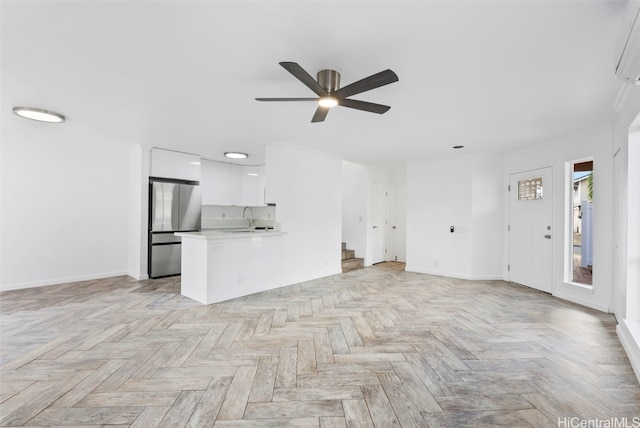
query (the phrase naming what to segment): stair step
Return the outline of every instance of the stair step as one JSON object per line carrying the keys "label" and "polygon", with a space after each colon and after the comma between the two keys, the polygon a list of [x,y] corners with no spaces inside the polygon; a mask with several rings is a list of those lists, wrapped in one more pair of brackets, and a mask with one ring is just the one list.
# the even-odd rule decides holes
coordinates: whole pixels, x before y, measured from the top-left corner
{"label": "stair step", "polygon": [[342,255],[341,259],[344,260],[350,259],[355,257],[355,250],[343,249],[342,251]]}
{"label": "stair step", "polygon": [[346,242],[342,242],[342,272],[346,272],[354,270],[361,269],[364,267],[364,259],[355,257],[355,250],[347,249]]}
{"label": "stair step", "polygon": [[348,259],[342,261],[342,272],[346,272],[364,268],[364,259],[362,258],[354,258],[356,257]]}

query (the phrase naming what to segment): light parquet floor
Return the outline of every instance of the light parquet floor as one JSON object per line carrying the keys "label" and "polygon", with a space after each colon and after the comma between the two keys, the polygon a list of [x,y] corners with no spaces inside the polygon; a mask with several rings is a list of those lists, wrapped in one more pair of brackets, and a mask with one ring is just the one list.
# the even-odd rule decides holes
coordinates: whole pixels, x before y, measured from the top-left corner
{"label": "light parquet floor", "polygon": [[557,427],[559,419],[575,417],[584,420],[640,417],[640,387],[617,338],[614,317],[574,305],[533,290],[500,281],[467,281],[403,272],[401,264],[389,263],[207,306],[201,305],[179,295],[179,277],[140,282],[121,277],[0,293],[0,426],[267,427],[459,427],[466,426]]}

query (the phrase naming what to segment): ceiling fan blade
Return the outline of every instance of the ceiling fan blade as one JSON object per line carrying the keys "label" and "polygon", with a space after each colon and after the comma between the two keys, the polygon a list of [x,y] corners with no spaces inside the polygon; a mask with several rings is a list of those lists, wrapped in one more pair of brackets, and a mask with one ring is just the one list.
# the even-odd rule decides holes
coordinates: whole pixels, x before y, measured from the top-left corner
{"label": "ceiling fan blade", "polygon": [[255,100],[260,101],[314,101],[318,102],[318,98],[255,98]]}
{"label": "ceiling fan blade", "polygon": [[365,78],[341,88],[334,92],[333,95],[339,98],[344,98],[379,87],[398,81],[398,77],[394,72],[389,69],[383,71]]}
{"label": "ceiling fan blade", "polygon": [[298,64],[294,62],[280,62],[279,64],[293,75],[308,87],[315,93],[320,96],[328,95],[327,94],[326,90],[310,75]]}
{"label": "ceiling fan blade", "polygon": [[339,105],[345,107],[371,112],[375,113],[382,114],[386,112],[390,109],[390,106],[383,105],[374,103],[357,100],[351,99],[339,99]]}
{"label": "ceiling fan blade", "polygon": [[324,121],[328,113],[330,108],[326,107],[318,106],[314,115],[311,121],[313,123],[320,122]]}

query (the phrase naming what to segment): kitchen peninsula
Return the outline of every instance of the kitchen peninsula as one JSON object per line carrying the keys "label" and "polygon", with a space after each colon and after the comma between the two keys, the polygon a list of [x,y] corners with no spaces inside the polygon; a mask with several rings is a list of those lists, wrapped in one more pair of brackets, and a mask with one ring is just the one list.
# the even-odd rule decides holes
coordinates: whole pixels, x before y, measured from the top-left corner
{"label": "kitchen peninsula", "polygon": [[210,304],[275,288],[282,286],[282,236],[287,233],[274,231],[236,231],[208,230],[209,231],[178,233],[174,234],[182,238],[181,294],[204,304]]}

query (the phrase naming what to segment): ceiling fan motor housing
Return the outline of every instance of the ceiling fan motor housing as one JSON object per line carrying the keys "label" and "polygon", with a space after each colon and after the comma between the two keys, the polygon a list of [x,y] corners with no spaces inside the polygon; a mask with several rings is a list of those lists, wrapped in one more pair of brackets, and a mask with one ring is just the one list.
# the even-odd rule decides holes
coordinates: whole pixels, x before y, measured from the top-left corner
{"label": "ceiling fan motor housing", "polygon": [[335,70],[326,69],[324,70],[320,70],[317,74],[317,80],[320,86],[324,88],[329,94],[339,89],[340,81],[340,73]]}

